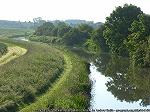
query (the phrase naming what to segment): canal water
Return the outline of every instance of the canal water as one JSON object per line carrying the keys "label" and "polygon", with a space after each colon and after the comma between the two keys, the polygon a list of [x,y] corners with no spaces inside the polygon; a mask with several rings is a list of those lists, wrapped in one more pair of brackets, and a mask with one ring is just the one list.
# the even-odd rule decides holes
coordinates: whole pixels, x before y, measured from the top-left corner
{"label": "canal water", "polygon": [[130,68],[128,59],[117,58],[113,58],[110,56],[104,54],[97,57],[99,58],[90,63],[90,72],[91,72],[89,76],[92,82],[91,95],[92,95],[91,102],[91,109],[150,109],[150,105],[149,107],[150,101],[150,70],[147,69],[143,70],[140,69],[134,71],[134,74],[132,68]]}
{"label": "canal water", "polygon": [[12,38],[16,40],[29,41],[27,38],[23,37],[18,37],[16,38]]}
{"label": "canal water", "polygon": [[[91,91],[91,95],[92,97],[90,102],[91,106],[90,109],[150,109],[150,70],[148,67],[147,69],[135,68],[133,68],[132,64],[131,66],[128,59],[126,58],[111,56],[107,54],[101,54],[97,56],[92,56],[77,49],[78,48],[75,48],[71,49],[71,50],[87,61],[90,62],[90,72],[89,77],[92,83]],[[20,37],[15,40],[30,41],[24,37]]]}

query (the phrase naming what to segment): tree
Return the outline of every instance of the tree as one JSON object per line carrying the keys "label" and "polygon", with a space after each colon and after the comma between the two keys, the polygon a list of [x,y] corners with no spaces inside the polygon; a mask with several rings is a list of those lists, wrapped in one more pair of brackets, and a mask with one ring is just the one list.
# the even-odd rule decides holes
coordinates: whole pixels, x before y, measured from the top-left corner
{"label": "tree", "polygon": [[66,33],[63,37],[64,42],[68,45],[72,46],[73,45],[81,45],[85,42],[86,38],[86,34],[82,32],[78,29],[76,28],[71,28],[73,29],[69,30],[70,31]]}
{"label": "tree", "polygon": [[36,28],[46,22],[44,19],[43,21],[41,17],[38,17],[33,19],[34,24],[34,28]]}
{"label": "tree", "polygon": [[103,35],[104,26],[102,26],[98,28],[93,30],[90,34],[90,38],[86,40],[88,41],[84,44],[89,48],[91,49],[89,50],[94,50],[96,52],[100,52],[98,51],[103,52],[108,52],[109,50],[109,48],[107,44],[106,45],[106,40]]}
{"label": "tree", "polygon": [[134,20],[135,20],[139,19],[137,17],[138,15],[144,13],[140,10],[141,9],[133,5],[128,5],[126,4],[122,7],[120,6],[115,9],[117,10],[115,10],[111,13],[109,17],[106,18],[105,26],[105,30],[104,30],[103,34],[105,38],[107,43],[111,49],[112,53],[115,53],[119,55],[126,55],[124,56],[128,55],[127,49],[124,43],[124,42],[127,38],[130,33],[128,29],[129,29]]}
{"label": "tree", "polygon": [[129,29],[131,33],[128,37],[128,38],[125,43],[126,44],[128,49],[130,53],[130,56],[134,64],[134,65],[142,67],[150,67],[150,40],[149,42],[150,38],[150,16],[145,14],[142,14],[138,16],[138,20],[135,20],[132,24],[130,29]]}
{"label": "tree", "polygon": [[104,52],[108,52],[109,51],[109,47],[106,43],[106,40],[103,35],[104,27],[105,26],[102,26],[94,30],[93,31],[91,35],[91,37],[94,41],[95,39],[96,44],[99,46],[101,51]]}
{"label": "tree", "polygon": [[35,35],[42,36],[43,35],[47,36],[51,36],[52,33],[51,33],[55,26],[54,27],[53,23],[47,22],[43,24],[44,25],[39,26],[35,32]]}
{"label": "tree", "polygon": [[87,24],[79,24],[81,25],[77,25],[79,26],[77,27],[80,31],[89,33],[92,32],[93,28],[89,25]]}
{"label": "tree", "polygon": [[86,46],[89,51],[97,53],[101,51],[100,50],[98,43],[97,45],[97,41],[93,40],[95,39],[89,38],[91,39],[87,39],[86,43],[84,44],[85,48]]}
{"label": "tree", "polygon": [[59,37],[62,37],[66,34],[64,33],[70,32],[68,31],[72,28],[70,26],[63,22],[59,22],[56,26],[58,28],[57,33],[58,38]]}

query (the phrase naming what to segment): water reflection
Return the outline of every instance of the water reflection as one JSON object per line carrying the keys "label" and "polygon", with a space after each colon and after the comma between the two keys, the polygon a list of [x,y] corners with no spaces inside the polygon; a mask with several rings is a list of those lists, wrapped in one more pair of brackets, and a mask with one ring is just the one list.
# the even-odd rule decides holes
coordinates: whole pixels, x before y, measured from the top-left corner
{"label": "water reflection", "polygon": [[29,41],[27,38],[23,37],[18,37],[16,38],[12,38],[16,40]]}
{"label": "water reflection", "polygon": [[137,68],[134,67],[130,64],[128,59],[120,57],[101,54],[98,58],[98,59],[94,61],[94,63],[98,68],[97,70],[107,77],[111,78],[107,81],[106,86],[107,86],[107,90],[113,94],[117,99],[121,101],[132,102],[140,101],[140,105],[142,106],[146,106],[150,105],[150,70],[149,68],[145,69]]}
{"label": "water reflection", "polygon": [[107,54],[101,54],[97,56],[93,55],[87,53],[82,50],[76,48],[71,50],[87,61],[91,63],[90,70],[91,71],[90,78],[93,82],[92,90],[91,92],[92,96],[91,103],[92,107],[90,108],[95,109],[95,108],[99,109],[145,109],[150,108],[150,68],[144,68],[146,69],[138,68],[134,67],[131,63],[130,65],[128,58],[126,58],[115,56],[111,56]]}

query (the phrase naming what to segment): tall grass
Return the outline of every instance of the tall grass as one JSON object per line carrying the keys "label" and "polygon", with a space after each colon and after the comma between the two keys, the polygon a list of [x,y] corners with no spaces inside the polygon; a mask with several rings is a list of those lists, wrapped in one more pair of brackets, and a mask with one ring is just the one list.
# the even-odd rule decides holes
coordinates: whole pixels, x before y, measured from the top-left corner
{"label": "tall grass", "polygon": [[84,109],[88,109],[90,101],[90,90],[91,84],[88,75],[89,67],[87,63],[81,60],[77,56],[73,54],[69,51],[64,51],[65,66],[65,70],[61,76],[49,90],[46,94],[39,98],[35,102],[21,110],[21,112],[32,112],[36,110],[47,109],[60,109],[64,110],[69,109],[78,109],[78,111],[80,111]]}
{"label": "tall grass", "polygon": [[49,43],[62,44],[63,44],[63,42],[62,38],[58,37],[46,36],[37,36],[33,35],[28,37],[29,39],[29,40],[38,42]]}
{"label": "tall grass", "polygon": [[7,112],[7,111],[11,112],[17,111],[18,107],[22,106],[35,100],[36,96],[41,94],[45,92],[46,91],[48,87],[50,87],[55,80],[60,74],[63,70],[64,65],[63,54],[58,50],[47,45],[39,43],[23,42],[15,41],[8,39],[0,39],[0,41],[7,43],[13,44],[24,48],[28,50],[26,54],[7,63],[7,64],[0,66],[0,112]]}

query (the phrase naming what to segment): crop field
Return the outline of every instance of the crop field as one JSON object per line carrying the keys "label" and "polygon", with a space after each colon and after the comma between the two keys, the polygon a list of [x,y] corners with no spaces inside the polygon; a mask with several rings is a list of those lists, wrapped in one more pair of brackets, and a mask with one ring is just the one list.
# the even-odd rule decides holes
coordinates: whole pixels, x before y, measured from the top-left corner
{"label": "crop field", "polygon": [[[23,106],[33,101],[34,101],[36,96],[40,95],[46,91],[60,74],[63,70],[64,65],[63,54],[58,50],[47,45],[39,43],[31,43],[25,42],[15,41],[8,39],[1,39],[2,42],[11,44],[15,46],[20,46],[18,47],[11,47],[11,50],[9,49],[12,52],[14,52],[18,54],[19,55],[23,53],[24,55],[21,56],[13,60],[12,60],[5,64],[1,66],[0,67],[0,111],[4,112],[11,111],[17,111],[19,107]],[[23,49],[20,49],[20,47],[27,49],[27,50],[26,54]],[[11,56],[10,54],[8,57]],[[13,54],[12,53],[8,53],[11,54]]]}

